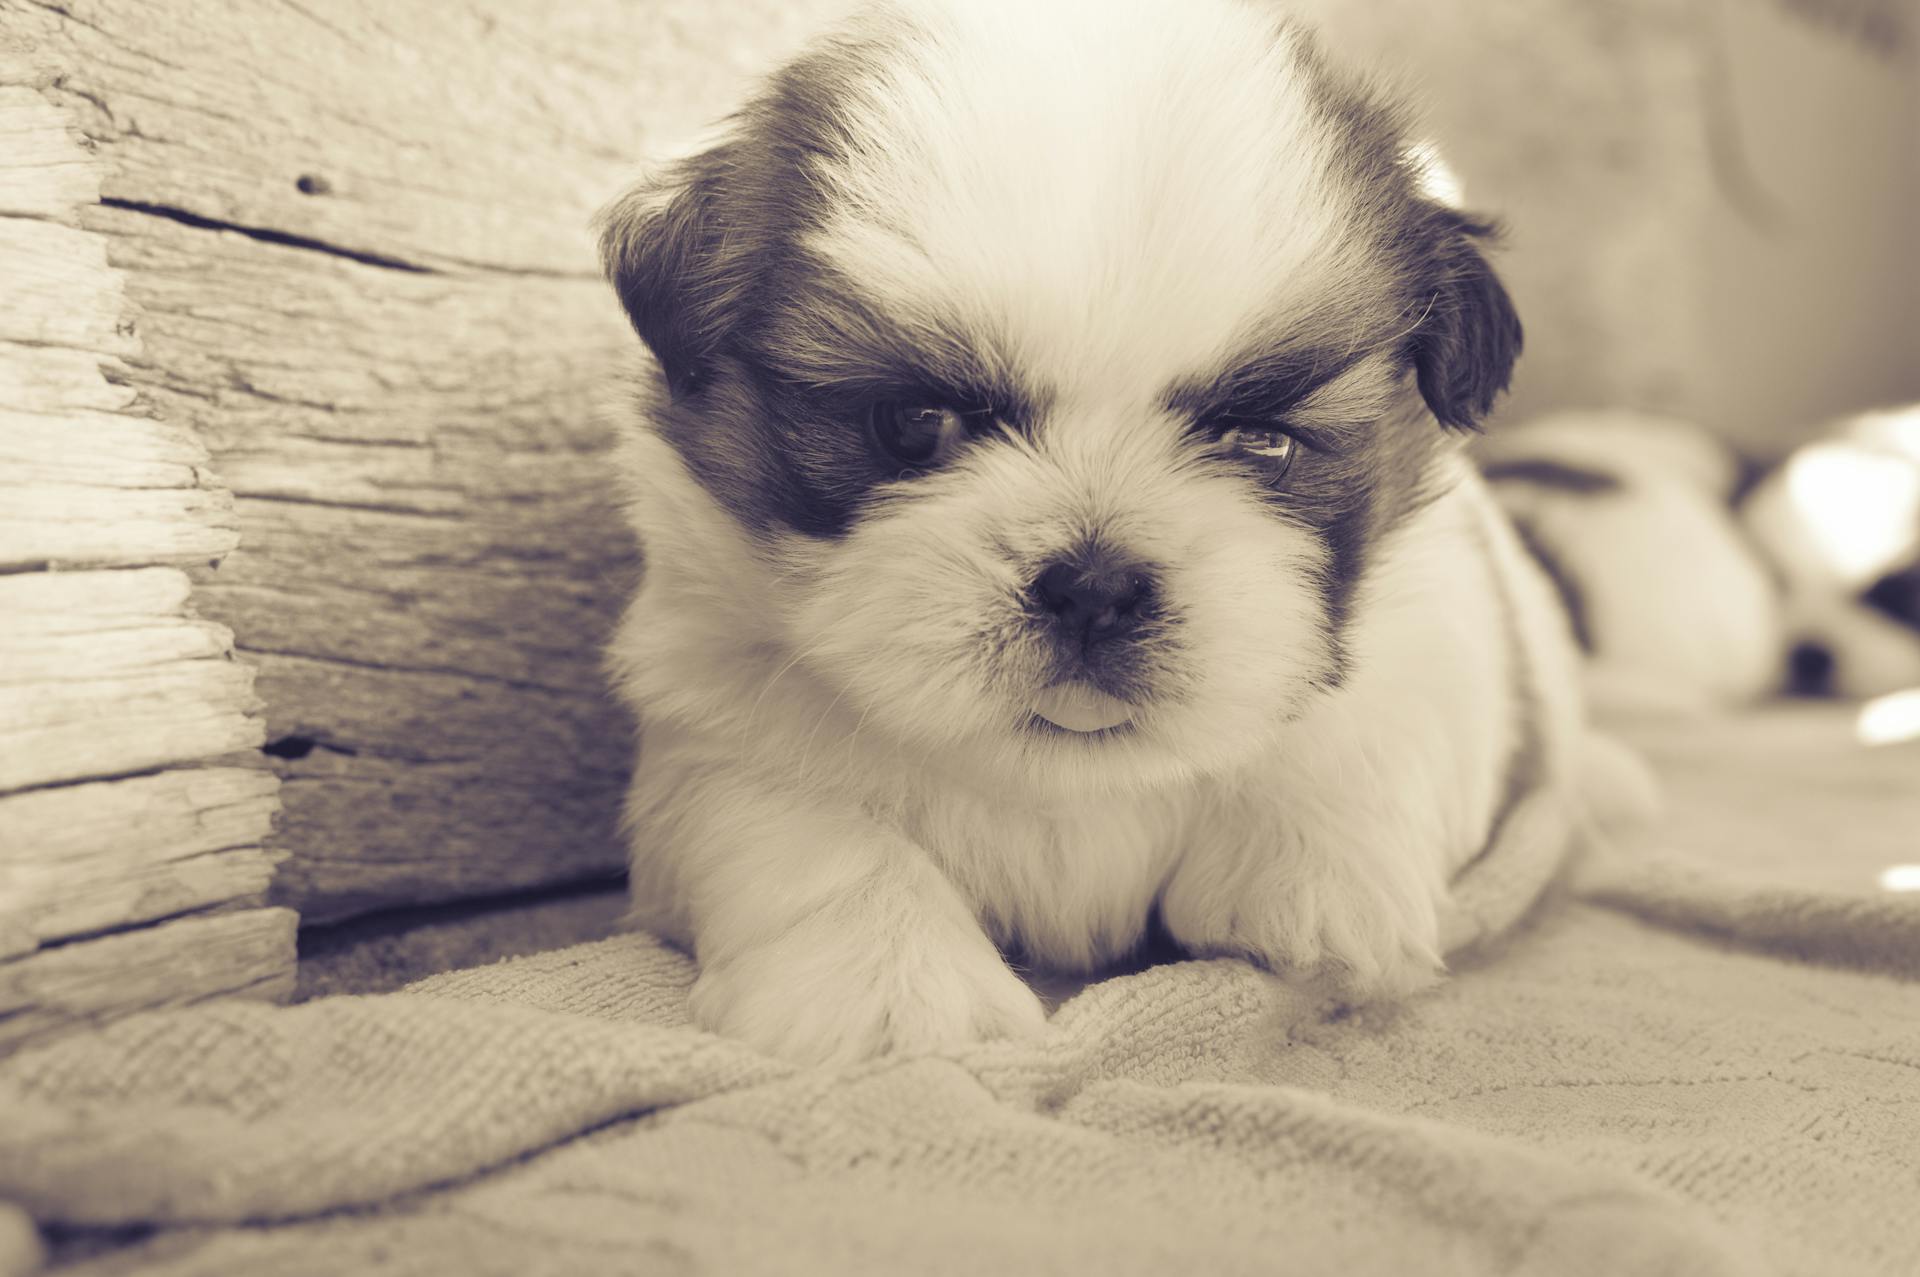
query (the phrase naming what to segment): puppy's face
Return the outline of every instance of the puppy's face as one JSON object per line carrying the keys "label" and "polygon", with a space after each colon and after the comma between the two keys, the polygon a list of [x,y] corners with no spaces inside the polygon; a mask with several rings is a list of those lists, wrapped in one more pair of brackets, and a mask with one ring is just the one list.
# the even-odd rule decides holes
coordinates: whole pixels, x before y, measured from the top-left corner
{"label": "puppy's face", "polygon": [[716,145],[610,208],[603,241],[610,275],[667,386],[653,425],[768,561],[775,597],[760,601],[785,647],[879,731],[1043,788],[1094,788],[1229,766],[1343,675],[1369,558],[1395,523],[1431,496],[1448,426],[1470,425],[1505,385],[1520,337],[1509,301],[1474,244],[1485,229],[1423,198],[1392,115],[1325,69],[1299,32],[1236,0],[969,0],[872,13],[777,75]]}

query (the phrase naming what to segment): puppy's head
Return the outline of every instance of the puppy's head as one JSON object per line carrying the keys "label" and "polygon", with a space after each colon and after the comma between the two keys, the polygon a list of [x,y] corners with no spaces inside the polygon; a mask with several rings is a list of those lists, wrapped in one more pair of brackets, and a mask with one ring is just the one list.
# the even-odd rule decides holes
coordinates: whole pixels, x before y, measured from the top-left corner
{"label": "puppy's head", "polygon": [[778,73],[712,146],[609,208],[602,239],[609,275],[665,381],[654,427],[775,570],[764,608],[786,646],[877,729],[1048,786],[1090,786],[1227,766],[1343,676],[1369,561],[1389,531],[1431,494],[1448,431],[1475,423],[1506,383],[1521,337],[1509,299],[1479,251],[1486,227],[1426,198],[1393,112],[1324,66],[1302,32],[1239,0],[968,0],[874,10]]}

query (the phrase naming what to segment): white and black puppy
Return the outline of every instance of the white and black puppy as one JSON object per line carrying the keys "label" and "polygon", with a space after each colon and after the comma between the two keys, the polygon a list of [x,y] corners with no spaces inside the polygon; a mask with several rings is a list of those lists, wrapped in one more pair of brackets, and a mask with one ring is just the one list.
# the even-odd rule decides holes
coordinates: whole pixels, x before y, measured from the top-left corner
{"label": "white and black puppy", "polygon": [[1777,689],[1786,649],[1774,576],[1734,519],[1732,500],[1741,476],[1741,462],[1730,447],[1692,423],[1629,410],[1564,411],[1511,426],[1480,442],[1481,469],[1523,541],[1555,583],[1585,657],[1589,711],[1607,719],[1702,714],[1755,701]]}
{"label": "white and black puppy", "polygon": [[1518,800],[1575,803],[1580,717],[1568,627],[1459,447],[1507,381],[1522,329],[1483,251],[1486,227],[1428,198],[1394,110],[1325,65],[1303,32],[1265,6],[1240,0],[951,0],[870,10],[775,75],[711,145],[615,203],[604,217],[605,265],[658,370],[624,461],[647,572],[612,652],[620,688],[645,727],[629,808],[637,916],[698,954],[692,1010],[702,1024],[799,1060],[839,1060],[1038,1030],[1044,1011],[1006,959],[1085,971],[1129,952],[1155,917],[1186,951],[1245,958],[1361,996],[1410,990],[1435,976],[1448,876],[1489,844]]}
{"label": "white and black puppy", "polygon": [[1852,414],[1828,424],[1758,481],[1741,502],[1737,518],[1776,570],[1790,641],[1785,684],[1800,694],[1872,697],[1920,685],[1920,403]]}

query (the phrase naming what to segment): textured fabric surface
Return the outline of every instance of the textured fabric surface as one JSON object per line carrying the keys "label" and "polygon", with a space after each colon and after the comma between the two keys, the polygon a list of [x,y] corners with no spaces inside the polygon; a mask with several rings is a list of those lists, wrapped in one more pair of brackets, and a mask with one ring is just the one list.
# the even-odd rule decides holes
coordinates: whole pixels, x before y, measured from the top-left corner
{"label": "textured fabric surface", "polygon": [[619,882],[524,896],[399,909],[323,927],[305,929],[301,932],[295,1002],[334,994],[390,992],[432,974],[607,937],[617,931],[628,906],[626,884]]}
{"label": "textured fabric surface", "polygon": [[[1502,943],[1490,946],[1545,878],[1525,852],[1476,867],[1455,944],[1478,948],[1441,988],[1398,1009],[1339,1014],[1235,961],[1173,963],[1094,983],[1059,1007],[1047,1042],[882,1061],[844,1072],[798,1071],[687,1025],[691,963],[645,936],[626,936],[429,979],[391,995],[324,998],[287,1009],[220,1003],[147,1015],[0,1062],[0,1195],[67,1227],[159,1222],[167,1228],[75,1266],[89,1272],[1082,1272],[1910,1274],[1920,1267],[1920,895],[1881,892],[1889,852],[1920,861],[1920,748],[1853,748],[1837,718],[1790,715],[1662,736],[1653,752],[1673,791],[1673,814],[1632,852],[1599,858]],[[1804,836],[1824,809],[1825,837]]]}

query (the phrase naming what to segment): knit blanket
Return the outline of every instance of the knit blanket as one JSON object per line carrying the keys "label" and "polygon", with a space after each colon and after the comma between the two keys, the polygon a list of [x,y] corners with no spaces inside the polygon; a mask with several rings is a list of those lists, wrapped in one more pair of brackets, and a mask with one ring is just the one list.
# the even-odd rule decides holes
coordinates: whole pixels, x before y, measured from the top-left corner
{"label": "knit blanket", "polygon": [[1515,853],[1462,878],[1452,980],[1398,1008],[1337,1013],[1238,961],[1173,962],[1095,982],[1061,1002],[1045,1042],[991,1045],[834,1071],[799,1070],[690,1027],[684,1010],[693,964],[647,935],[630,935],[428,979],[394,994],[330,997],[283,1009],[233,1001],[147,1014],[0,1061],[0,1191],[64,1239],[74,1272],[887,1273],[1906,1274],[1920,1271],[1920,893],[1885,890],[1889,865],[1920,862],[1920,746],[1856,747],[1837,715],[1784,713],[1663,732],[1649,745],[1672,793],[1659,832],[1586,865],[1519,923],[1556,866]]}

